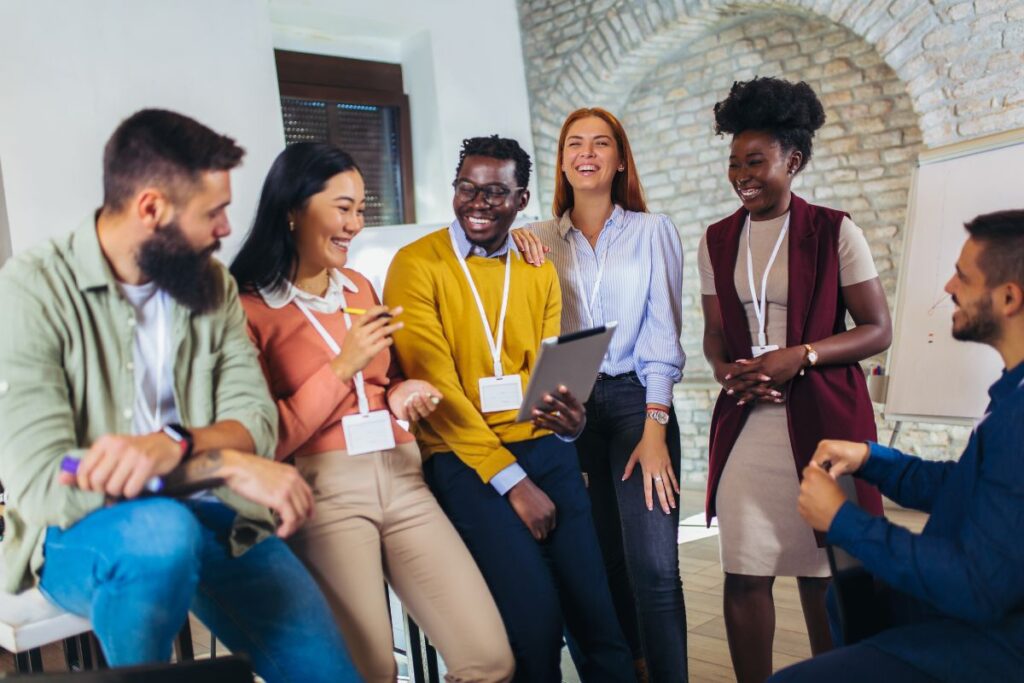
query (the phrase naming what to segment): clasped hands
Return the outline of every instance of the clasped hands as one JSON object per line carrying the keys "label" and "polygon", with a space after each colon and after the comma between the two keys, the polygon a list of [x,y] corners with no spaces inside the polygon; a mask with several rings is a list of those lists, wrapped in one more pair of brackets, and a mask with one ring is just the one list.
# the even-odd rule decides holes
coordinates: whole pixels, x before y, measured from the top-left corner
{"label": "clasped hands", "polygon": [[756,358],[748,359],[740,359],[732,363],[720,363],[714,369],[715,379],[723,386],[729,396],[736,398],[739,406],[752,402],[781,403],[785,401],[782,388],[803,368],[806,350],[803,346],[794,346],[768,352]]}

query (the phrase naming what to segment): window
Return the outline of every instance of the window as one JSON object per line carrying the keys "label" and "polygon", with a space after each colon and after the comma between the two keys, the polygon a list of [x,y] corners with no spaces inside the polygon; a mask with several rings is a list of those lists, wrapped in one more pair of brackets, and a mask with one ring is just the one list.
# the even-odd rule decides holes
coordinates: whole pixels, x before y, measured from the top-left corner
{"label": "window", "polygon": [[411,142],[408,99],[403,90],[401,65],[290,52],[277,50],[276,57],[286,144],[301,141],[323,141],[335,144],[351,154],[362,171],[366,185],[366,226],[414,223]]}

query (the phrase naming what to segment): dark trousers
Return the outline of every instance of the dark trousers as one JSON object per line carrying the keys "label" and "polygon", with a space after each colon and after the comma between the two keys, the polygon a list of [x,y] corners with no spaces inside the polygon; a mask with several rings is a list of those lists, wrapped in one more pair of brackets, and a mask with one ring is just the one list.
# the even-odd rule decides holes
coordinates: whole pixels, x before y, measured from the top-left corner
{"label": "dark trousers", "polygon": [[[655,493],[654,511],[646,509],[642,471],[638,463],[628,481],[622,481],[623,470],[643,433],[646,417],[646,393],[637,376],[631,374],[599,379],[586,406],[587,427],[576,443],[581,469],[588,474],[592,514],[602,551],[617,614],[635,658],[645,657],[651,681],[655,683],[684,682],[688,680],[686,618],[678,557],[677,537],[679,522],[678,507],[666,516]],[[680,470],[680,434],[674,411],[670,410],[670,420],[666,433],[670,461],[677,476]]]}
{"label": "dark trousers", "polygon": [[556,528],[543,543],[536,542],[509,503],[452,453],[435,454],[423,466],[428,483],[478,564],[503,619],[516,661],[516,681],[534,683],[561,682],[560,653],[565,626],[586,655],[586,664],[580,676],[585,683],[630,682],[634,677],[630,654],[617,621],[583,483],[573,446],[552,436],[507,445],[533,482],[548,495],[557,509]]}
{"label": "dark trousers", "polygon": [[783,669],[768,679],[767,683],[860,683],[871,681],[909,683],[939,683],[936,679],[898,658],[888,654],[868,644],[856,644],[827,652],[802,662]]}

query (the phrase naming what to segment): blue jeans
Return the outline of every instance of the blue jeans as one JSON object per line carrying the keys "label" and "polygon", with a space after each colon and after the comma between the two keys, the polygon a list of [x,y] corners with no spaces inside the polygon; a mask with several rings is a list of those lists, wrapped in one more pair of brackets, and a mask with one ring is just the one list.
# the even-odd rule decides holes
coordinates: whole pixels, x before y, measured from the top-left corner
{"label": "blue jeans", "polygon": [[90,619],[109,664],[119,666],[169,661],[174,639],[191,609],[232,652],[248,655],[256,672],[267,681],[359,681],[325,600],[308,572],[279,538],[268,538],[236,558],[231,556],[227,541],[236,512],[218,502],[176,501],[160,497],[120,503],[93,512],[65,530],[53,526],[47,530],[41,588],[44,594],[61,608]]}
{"label": "blue jeans", "polygon": [[538,544],[508,502],[452,453],[437,453],[424,463],[426,479],[475,559],[502,615],[516,661],[515,681],[534,683],[559,683],[563,625],[567,627],[587,659],[580,676],[585,683],[631,682],[635,680],[630,654],[616,618],[582,480],[572,445],[551,436],[507,445],[533,482],[549,496],[556,508],[556,527],[546,540]]}
{"label": "blue jeans", "polygon": [[[646,392],[635,374],[599,379],[586,405],[587,425],[576,446],[581,468],[588,476],[591,507],[617,614],[635,658],[645,657],[652,683],[683,682],[688,680],[686,618],[682,585],[678,562],[679,507],[667,515],[662,511],[656,494],[654,511],[646,509],[641,468],[637,465],[628,481],[622,481],[622,474],[631,455],[642,436],[646,419]],[[680,471],[680,434],[674,411],[670,409],[670,420],[666,434],[670,462],[678,478]]]}

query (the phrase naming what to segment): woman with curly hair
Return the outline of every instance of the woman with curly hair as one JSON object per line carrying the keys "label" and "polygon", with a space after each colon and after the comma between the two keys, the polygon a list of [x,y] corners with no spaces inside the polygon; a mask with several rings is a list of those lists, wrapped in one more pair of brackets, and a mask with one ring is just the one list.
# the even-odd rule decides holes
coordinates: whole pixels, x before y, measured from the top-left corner
{"label": "woman with curly hair", "polygon": [[[771,673],[775,616],[772,589],[775,576],[795,576],[814,655],[832,648],[824,599],[831,575],[822,542],[797,514],[799,477],[821,439],[876,440],[874,415],[859,362],[888,348],[892,335],[888,306],[865,237],[845,212],[808,203],[790,191],[793,180],[811,158],[813,134],[826,120],[820,101],[808,84],[769,78],[734,83],[728,97],[714,106],[716,133],[732,135],[727,179],[742,204],[736,212],[708,228],[699,246],[702,302],[705,319],[704,352],[722,389],[712,416],[707,514],[718,517],[724,574],[724,613],[731,655],[739,683],[764,681]],[[859,505],[880,515],[880,494],[858,482]],[[846,330],[847,311],[855,325]]]}

